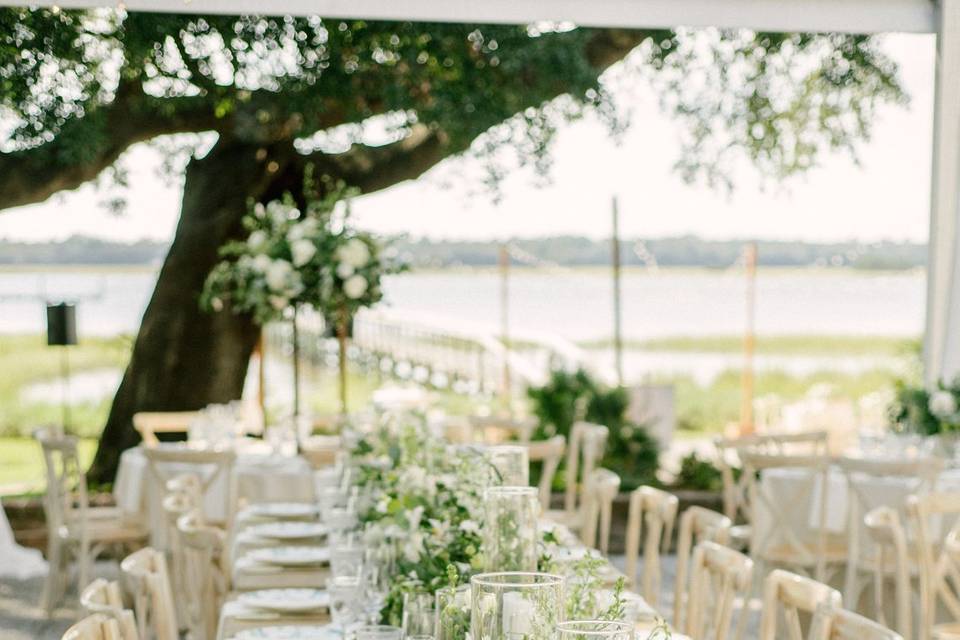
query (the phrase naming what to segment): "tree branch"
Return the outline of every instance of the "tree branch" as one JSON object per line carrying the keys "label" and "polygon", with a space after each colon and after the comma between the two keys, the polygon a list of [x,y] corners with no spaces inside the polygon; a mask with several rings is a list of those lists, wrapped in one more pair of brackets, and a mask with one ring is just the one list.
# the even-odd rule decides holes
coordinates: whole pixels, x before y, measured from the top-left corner
{"label": "tree branch", "polygon": [[346,152],[339,154],[324,154],[319,152],[301,157],[302,164],[314,163],[316,172],[344,180],[349,185],[368,193],[390,187],[400,182],[417,178],[446,158],[463,150],[452,148],[444,132],[415,124],[410,134],[397,142],[377,147],[354,145]]}
{"label": "tree branch", "polygon": [[[161,135],[217,129],[221,125],[202,98],[187,97],[173,98],[153,98],[144,94],[137,88],[121,86],[114,101],[82,119],[67,122],[52,141],[24,150],[0,153],[0,209],[22,206],[42,202],[59,191],[75,189],[84,183],[94,179],[132,145]],[[91,121],[95,118],[100,136],[91,136]]]}

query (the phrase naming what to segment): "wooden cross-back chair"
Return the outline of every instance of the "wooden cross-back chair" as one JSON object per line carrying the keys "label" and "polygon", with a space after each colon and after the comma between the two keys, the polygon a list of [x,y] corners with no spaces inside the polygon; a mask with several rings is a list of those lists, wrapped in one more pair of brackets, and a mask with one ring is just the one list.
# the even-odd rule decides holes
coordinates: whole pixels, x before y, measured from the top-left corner
{"label": "wooden cross-back chair", "polygon": [[731,631],[734,607],[738,598],[744,604],[740,613],[741,620],[748,614],[746,606],[752,586],[753,562],[742,553],[714,542],[706,541],[697,544],[692,559],[687,614],[683,631],[685,635],[700,640],[727,640]]}
{"label": "wooden cross-back chair", "polygon": [[139,636],[144,640],[179,640],[179,632],[174,602],[165,557],[163,553],[150,547],[146,547],[126,557],[121,563],[121,570],[134,598],[134,608],[138,624]]}
{"label": "wooden cross-back chair", "polygon": [[133,612],[125,608],[120,587],[116,581],[108,581],[101,578],[93,581],[80,594],[80,605],[89,615],[100,614],[111,618],[117,621],[120,635],[123,640],[140,640]]}
{"label": "wooden cross-back chair", "polygon": [[[885,460],[844,457],[835,461],[845,475],[848,492],[847,548],[848,556],[844,592],[844,599],[851,610],[858,610],[863,587],[884,574],[877,571],[879,563],[886,566],[886,556],[893,539],[883,533],[887,528],[875,517],[873,531],[867,524],[865,516],[877,508],[884,507],[894,509],[899,522],[906,514],[907,496],[933,492],[945,462],[939,458],[918,458],[911,460]],[[899,632],[909,638],[909,628],[898,621]],[[884,613],[881,608],[872,612],[875,619],[882,620]],[[908,616],[909,612],[900,612],[899,616]],[[874,542],[879,538],[880,544]]]}
{"label": "wooden cross-back chair", "polygon": [[[841,565],[846,561],[847,551],[845,543],[832,538],[826,529],[828,476],[830,461],[826,454],[803,455],[763,453],[756,451],[740,450],[739,454],[743,465],[742,476],[746,478],[747,493],[752,515],[750,553],[754,559],[767,565],[786,567],[809,574],[822,581],[827,578],[827,568]],[[780,490],[775,490],[764,481],[766,474],[782,470],[791,474],[789,483],[776,483]],[[762,530],[757,526],[760,509],[764,511],[769,526]],[[812,524],[806,520],[806,516],[815,505],[817,509]],[[804,520],[799,523],[798,516]]]}
{"label": "wooden cross-back chair", "polygon": [[89,584],[96,558],[104,551],[111,547],[122,549],[136,548],[146,541],[147,531],[139,524],[124,521],[116,508],[90,508],[85,476],[80,467],[76,438],[53,431],[40,430],[34,433],[42,448],[46,471],[47,485],[43,503],[48,534],[47,558],[49,567],[42,597],[43,606],[49,615],[66,590],[71,555],[75,559],[77,567],[77,590]]}
{"label": "wooden cross-back chair", "polygon": [[229,528],[236,511],[236,485],[233,471],[237,453],[233,450],[196,449],[180,445],[169,445],[143,449],[147,461],[149,470],[160,486],[166,488],[170,481],[184,474],[183,466],[187,464],[192,471],[188,472],[199,479],[199,497],[201,513],[207,495],[219,480],[226,483],[226,520],[223,525]]}
{"label": "wooden cross-back chair", "polygon": [[218,613],[229,590],[229,572],[226,567],[226,532],[219,528],[203,524],[198,511],[180,517],[178,526],[183,546],[186,573],[185,578],[186,606],[180,611],[185,611],[190,635],[193,640],[215,640]]}
{"label": "wooden cross-back chair", "polygon": [[[891,620],[895,619],[897,632],[906,640],[913,638],[914,618],[911,603],[913,590],[911,576],[918,573],[917,563],[911,561],[911,556],[915,559],[916,555],[911,553],[906,532],[899,510],[885,505],[872,510],[864,516],[864,530],[878,551],[873,566],[873,584],[874,614],[878,622],[886,626],[891,626]],[[886,605],[886,582],[893,577],[894,615],[887,615],[891,608]]]}
{"label": "wooden cross-back chair", "polygon": [[[842,608],[842,597],[840,592],[824,584],[807,577],[778,569],[771,572],[764,581],[762,610],[758,639],[763,640],[777,640],[784,637],[790,640],[804,640],[802,615],[810,616],[811,620],[819,607],[829,607],[837,609]],[[785,634],[778,634],[779,622],[782,614],[785,624]],[[816,640],[812,634],[816,626],[811,623],[809,639]]]}
{"label": "wooden cross-back chair", "polygon": [[583,500],[584,504],[584,520],[581,539],[587,546],[597,548],[605,557],[609,550],[613,503],[619,491],[621,479],[615,472],[602,468],[597,468],[592,471],[590,475],[585,481]]}
{"label": "wooden cross-back chair", "polygon": [[678,508],[678,500],[676,496],[662,490],[646,486],[642,486],[630,493],[625,547],[626,559],[626,573],[628,584],[636,585],[637,561],[639,556],[641,535],[643,533],[643,573],[641,594],[651,606],[656,607],[659,599],[662,576],[660,555],[662,546],[664,552],[668,549]]}
{"label": "wooden cross-back chair", "polygon": [[824,431],[809,431],[794,433],[773,433],[732,438],[718,438],[714,440],[723,487],[723,514],[732,520],[734,526],[731,531],[731,542],[741,548],[746,547],[751,540],[751,523],[753,515],[748,489],[749,478],[742,472],[737,477],[737,465],[742,465],[741,451],[781,455],[811,455],[818,456],[827,454],[828,434]]}
{"label": "wooden cross-back chair", "polygon": [[105,615],[95,614],[85,618],[68,628],[61,640],[124,640],[116,620]]}
{"label": "wooden cross-back chair", "polygon": [[605,451],[609,430],[605,426],[579,421],[574,424],[571,430],[566,452],[564,475],[565,481],[564,506],[562,510],[550,510],[544,514],[546,518],[564,525],[573,531],[579,531],[583,525],[584,517],[582,499],[583,482],[601,462]]}
{"label": "wooden cross-back chair", "polygon": [[566,439],[561,435],[557,435],[549,439],[529,442],[525,445],[527,449],[529,462],[541,462],[541,469],[538,489],[542,512],[546,512],[549,508],[554,478],[561,462],[566,448]]}
{"label": "wooden cross-back chair", "polygon": [[145,447],[155,447],[161,442],[156,434],[188,433],[191,425],[201,414],[197,411],[179,411],[177,412],[136,412],[133,417],[133,426],[140,435]]}
{"label": "wooden cross-back chair", "polygon": [[820,608],[815,612],[813,625],[810,636],[814,640],[903,640],[900,635],[880,623],[848,610],[825,606]]}
{"label": "wooden cross-back chair", "polygon": [[[189,513],[202,508],[200,480],[195,474],[182,474],[171,479],[167,484],[167,495],[163,498],[162,505],[164,513],[169,576],[177,609],[183,611],[187,605],[187,560],[181,534],[177,526],[178,519]],[[185,620],[181,619],[180,623],[184,626]]]}
{"label": "wooden cross-back chair", "polygon": [[[960,492],[934,493],[908,497],[907,506],[919,567],[920,607],[919,640],[928,640],[939,637],[960,637],[960,552],[960,544],[957,540],[959,523],[953,523],[953,529],[945,536],[939,532],[944,528],[944,520],[960,518]],[[954,622],[936,623],[937,612],[941,606]]]}
{"label": "wooden cross-back chair", "polygon": [[729,543],[732,524],[729,518],[717,512],[698,506],[691,506],[682,513],[679,520],[678,529],[674,597],[673,628],[684,629],[682,617],[686,609],[688,590],[688,571],[694,546],[702,542],[709,541],[724,545]]}

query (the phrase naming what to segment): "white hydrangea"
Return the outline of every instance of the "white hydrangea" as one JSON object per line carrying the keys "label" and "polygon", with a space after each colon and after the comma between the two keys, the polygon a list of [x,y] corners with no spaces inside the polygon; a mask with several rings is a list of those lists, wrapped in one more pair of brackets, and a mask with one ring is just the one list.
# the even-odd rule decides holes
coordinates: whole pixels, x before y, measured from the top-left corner
{"label": "white hydrangea", "polygon": [[252,259],[251,265],[254,270],[259,273],[264,274],[269,270],[272,264],[272,260],[266,254],[259,254]]}
{"label": "white hydrangea", "polygon": [[317,251],[316,247],[313,242],[307,239],[295,240],[291,245],[291,251],[293,264],[297,267],[301,267],[307,264],[313,258]]}
{"label": "white hydrangea", "polygon": [[948,391],[940,390],[931,394],[929,400],[929,410],[935,416],[942,419],[948,418],[957,413],[957,403],[955,397]]}
{"label": "white hydrangea", "polygon": [[359,299],[366,293],[368,286],[367,280],[361,275],[355,274],[347,279],[343,284],[344,294],[351,299]]}
{"label": "white hydrangea", "polygon": [[256,230],[251,233],[247,241],[247,245],[252,251],[257,252],[262,251],[267,245],[269,238],[268,234],[262,230]]}
{"label": "white hydrangea", "polygon": [[364,266],[369,262],[370,256],[370,252],[366,243],[358,238],[353,238],[348,241],[337,249],[336,256],[339,261],[347,263],[355,268],[359,268]]}
{"label": "white hydrangea", "polygon": [[296,224],[291,227],[287,234],[287,238],[289,242],[293,243],[299,240],[313,238],[317,236],[319,227],[316,219],[312,218],[307,218]]}
{"label": "white hydrangea", "polygon": [[293,271],[293,267],[290,262],[282,259],[272,260],[265,272],[265,280],[268,287],[275,292],[279,292],[283,291],[288,287]]}

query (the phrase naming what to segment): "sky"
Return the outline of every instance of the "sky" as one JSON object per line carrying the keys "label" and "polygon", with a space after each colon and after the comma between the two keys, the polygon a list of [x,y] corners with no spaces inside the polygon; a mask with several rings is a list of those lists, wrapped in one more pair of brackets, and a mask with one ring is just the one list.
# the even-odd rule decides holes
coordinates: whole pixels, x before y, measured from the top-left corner
{"label": "sky", "polygon": [[[454,157],[420,178],[356,200],[353,209],[357,225],[382,233],[406,233],[419,237],[484,240],[571,234],[599,238],[610,234],[610,201],[618,197],[622,237],[659,237],[692,234],[712,239],[750,238],[816,241],[927,241],[928,231],[935,42],[933,36],[889,35],[883,45],[900,64],[902,82],[911,99],[908,107],[885,107],[879,113],[872,139],[860,146],[858,166],[843,153],[823,158],[818,168],[783,185],[769,185],[748,170],[738,172],[733,193],[683,183],[674,170],[681,128],[660,110],[651,92],[630,92],[631,128],[617,141],[611,139],[604,125],[590,118],[562,127],[553,150],[553,166],[546,184],[527,171],[514,172],[501,186],[501,199],[496,203],[471,180],[454,177],[478,173],[474,161]],[[162,178],[158,172],[162,157],[158,149],[142,144],[130,149],[124,163],[129,171],[125,214],[110,213],[102,202],[118,194],[87,185],[39,204],[0,212],[0,238],[30,241],[55,240],[81,234],[122,241],[172,239],[179,211],[182,184]]]}

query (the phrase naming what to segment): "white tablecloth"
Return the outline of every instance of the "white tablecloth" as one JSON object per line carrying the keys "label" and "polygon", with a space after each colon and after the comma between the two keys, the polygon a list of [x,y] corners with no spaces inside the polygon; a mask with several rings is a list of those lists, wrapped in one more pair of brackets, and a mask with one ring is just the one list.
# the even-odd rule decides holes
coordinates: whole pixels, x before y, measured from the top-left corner
{"label": "white tablecloth", "polygon": [[46,574],[48,566],[40,551],[23,547],[16,543],[13,532],[3,508],[0,505],[0,576],[5,577],[9,576],[21,580],[40,575]]}
{"label": "white tablecloth", "polygon": [[[816,482],[812,492],[804,492],[803,488],[809,477],[806,472],[796,469],[772,469],[764,472],[761,479],[761,490],[769,495],[787,521],[791,530],[802,539],[805,534],[812,535],[818,526],[820,515],[820,496],[825,495],[826,503],[825,526],[828,533],[844,538],[847,534],[852,498],[845,474],[838,468],[831,467],[826,480],[827,486],[824,495],[820,481]],[[856,481],[868,502],[865,508],[870,509],[880,506],[888,506],[899,509],[904,505],[906,497],[915,491],[915,484],[901,478],[862,476]],[[763,500],[758,499],[754,512],[753,526],[755,539],[763,540],[775,516]],[[941,474],[936,491],[960,491],[960,469],[950,469]]]}
{"label": "white tablecloth", "polygon": [[[308,463],[300,457],[285,457],[262,452],[243,452],[238,455],[234,470],[238,501],[242,503],[276,502],[280,501],[303,502],[315,501],[314,475]],[[161,502],[165,491],[149,470],[147,461],[140,447],[127,450],[122,454],[114,486],[114,495],[117,505],[126,515],[141,519],[151,531],[151,545],[166,549],[164,518]],[[207,518],[216,521],[226,519],[227,478],[218,478],[207,492],[204,501],[204,511]],[[177,472],[199,472],[195,465],[177,464]]]}

